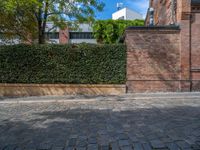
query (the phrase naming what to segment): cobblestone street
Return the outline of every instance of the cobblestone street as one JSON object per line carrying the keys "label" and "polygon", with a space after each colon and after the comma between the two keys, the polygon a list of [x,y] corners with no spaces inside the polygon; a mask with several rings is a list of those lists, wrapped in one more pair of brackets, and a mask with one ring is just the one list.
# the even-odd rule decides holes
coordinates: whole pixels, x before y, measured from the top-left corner
{"label": "cobblestone street", "polygon": [[[149,150],[153,149],[166,150],[188,150],[192,149],[196,150],[200,150],[200,93],[182,94],[141,94],[117,96],[112,96],[86,97],[82,96],[62,97],[44,97],[22,98],[0,99],[0,150],[134,150]],[[39,100],[38,102],[31,102]]]}

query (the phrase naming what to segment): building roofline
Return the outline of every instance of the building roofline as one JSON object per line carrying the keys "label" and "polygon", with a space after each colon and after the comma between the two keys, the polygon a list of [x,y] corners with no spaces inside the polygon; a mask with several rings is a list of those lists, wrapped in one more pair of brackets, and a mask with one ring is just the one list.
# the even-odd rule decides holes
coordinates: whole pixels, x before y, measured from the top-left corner
{"label": "building roofline", "polygon": [[143,14],[128,7],[123,7],[122,9],[118,10],[111,14],[118,13],[116,12],[120,11],[124,9],[127,9],[136,13],[141,14],[139,15],[143,16]]}

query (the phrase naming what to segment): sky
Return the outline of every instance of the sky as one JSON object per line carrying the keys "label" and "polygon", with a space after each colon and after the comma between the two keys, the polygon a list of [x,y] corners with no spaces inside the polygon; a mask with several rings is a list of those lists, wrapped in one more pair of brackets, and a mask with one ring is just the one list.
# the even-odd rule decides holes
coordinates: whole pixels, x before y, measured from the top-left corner
{"label": "sky", "polygon": [[133,10],[142,14],[144,19],[146,15],[146,14],[149,4],[149,0],[102,0],[105,4],[105,6],[103,12],[97,12],[96,14],[96,18],[101,20],[106,19],[111,19],[112,17],[112,13],[116,12],[117,10],[116,4],[119,3],[123,3],[123,6],[126,7],[127,7]]}

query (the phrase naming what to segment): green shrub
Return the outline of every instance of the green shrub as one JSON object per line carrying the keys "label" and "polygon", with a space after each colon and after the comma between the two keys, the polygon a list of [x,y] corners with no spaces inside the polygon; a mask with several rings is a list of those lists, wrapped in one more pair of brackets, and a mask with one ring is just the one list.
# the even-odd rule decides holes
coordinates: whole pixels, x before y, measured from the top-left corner
{"label": "green shrub", "polygon": [[71,83],[78,84],[120,84],[125,83],[126,61],[126,54],[124,45],[106,45],[84,44],[72,45],[23,45],[1,46],[0,49],[0,82],[3,83],[63,83],[67,84]]}
{"label": "green shrub", "polygon": [[94,24],[93,26],[94,36],[96,38],[99,43],[116,43],[118,39],[122,36],[126,28],[132,26],[144,26],[144,20],[97,20]]}

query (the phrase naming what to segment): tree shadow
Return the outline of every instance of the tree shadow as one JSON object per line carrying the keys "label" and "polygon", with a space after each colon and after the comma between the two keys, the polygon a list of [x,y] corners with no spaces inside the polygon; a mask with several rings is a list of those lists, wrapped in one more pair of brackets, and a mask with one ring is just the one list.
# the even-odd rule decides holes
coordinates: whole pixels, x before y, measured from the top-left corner
{"label": "tree shadow", "polygon": [[109,146],[111,150],[113,141],[119,145],[120,145],[120,140],[126,140],[132,148],[139,144],[143,145],[148,143],[153,149],[152,141],[158,141],[165,146],[162,148],[167,148],[171,142],[172,143],[179,147],[183,148],[196,146],[200,146],[200,108],[193,106],[178,106],[171,108],[158,108],[154,107],[150,108],[124,109],[95,109],[73,108],[65,110],[55,111],[34,112],[30,114],[26,114],[31,116],[28,119],[18,118],[14,116],[9,119],[1,121],[0,126],[0,147],[4,147],[5,150],[11,147],[19,147],[22,149],[30,149],[35,148],[50,149],[54,146],[58,146],[63,148],[67,146],[71,140],[75,140],[73,147],[79,146],[80,142],[85,143],[85,148],[89,145],[91,138],[93,141],[97,140],[98,146],[105,145]]}

